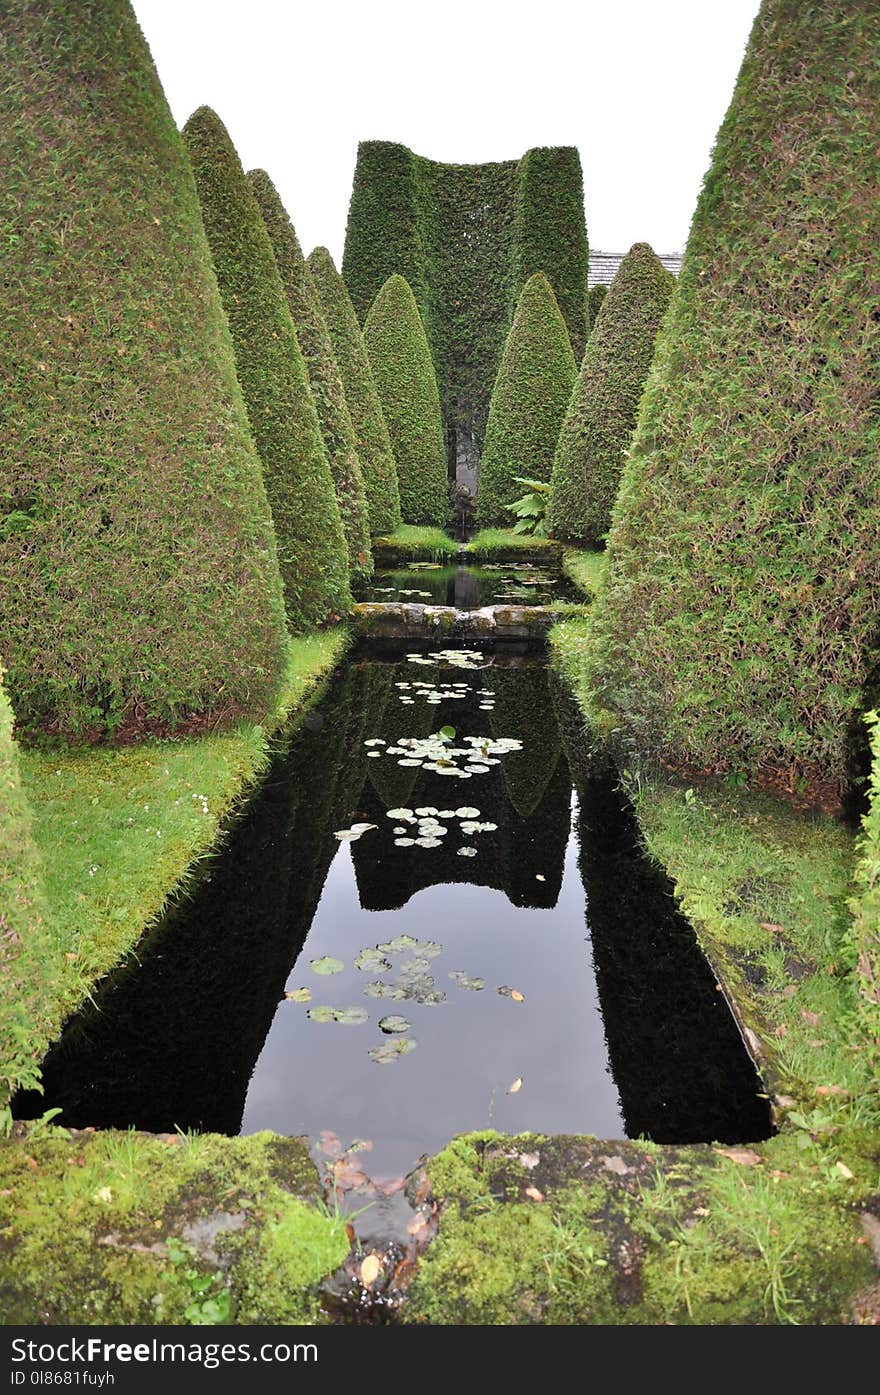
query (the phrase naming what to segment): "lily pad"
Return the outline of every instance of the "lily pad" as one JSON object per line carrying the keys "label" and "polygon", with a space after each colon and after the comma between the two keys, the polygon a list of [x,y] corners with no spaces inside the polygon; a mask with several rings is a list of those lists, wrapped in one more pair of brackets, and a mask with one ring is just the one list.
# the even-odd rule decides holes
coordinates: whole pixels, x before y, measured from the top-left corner
{"label": "lily pad", "polygon": [[461,819],[466,819],[470,820],[479,818],[480,810],[469,806],[464,806],[455,810],[455,816]]}
{"label": "lily pad", "polygon": [[364,833],[377,827],[378,826],[370,823],[360,823],[352,825],[349,829],[339,830],[335,831],[333,835],[338,841],[355,841],[361,837]]}
{"label": "lily pad", "polygon": [[385,1042],[381,1045],[373,1048],[368,1052],[370,1059],[379,1064],[392,1064],[401,1057],[408,1054],[416,1048],[416,1040],[410,1037],[396,1037]]}
{"label": "lily pad", "polygon": [[400,1001],[407,997],[406,990],[401,986],[391,984],[378,980],[365,985],[364,992],[366,996],[379,999],[389,999]]}
{"label": "lily pad", "polygon": [[408,934],[402,934],[385,943],[382,943],[377,946],[378,951],[387,954],[392,954],[417,950],[420,944],[419,940]]}
{"label": "lily pad", "polygon": [[412,822],[415,818],[413,810],[408,808],[395,808],[386,811],[386,816],[397,821]]}
{"label": "lily pad", "polygon": [[311,969],[317,974],[325,976],[335,974],[341,972],[344,968],[344,962],[332,956],[325,956],[318,959],[311,961]]}
{"label": "lily pad", "polygon": [[414,845],[415,841],[414,839],[407,837],[397,837],[393,840],[395,845],[401,847],[410,847]]}
{"label": "lily pad", "polygon": [[469,846],[458,848],[457,855],[463,857],[473,857],[477,855],[477,849]]}
{"label": "lily pad", "polygon": [[413,812],[420,818],[436,817],[439,813],[438,809],[432,806],[423,806],[418,808]]}
{"label": "lily pad", "polygon": [[321,1005],[308,1010],[308,1019],[321,1023],[337,1023],[343,1025],[361,1025],[369,1020],[369,1013],[364,1009],[359,1007],[341,1008]]}
{"label": "lily pad", "polygon": [[456,729],[450,725],[446,725],[441,727],[438,734],[445,741],[454,741],[456,734]]}
{"label": "lily pad", "polygon": [[392,967],[390,962],[377,948],[365,948],[359,953],[354,962],[356,968],[365,972],[374,973],[380,973],[388,970]]}
{"label": "lily pad", "polygon": [[482,991],[485,986],[485,979],[478,977],[471,977],[466,972],[459,970],[455,970],[449,972],[449,977],[455,981],[461,989],[468,991]]}
{"label": "lily pad", "polygon": [[442,839],[425,836],[421,836],[415,840],[415,844],[420,847],[427,849],[437,848],[442,846]]}
{"label": "lily pad", "polygon": [[381,1018],[378,1023],[380,1030],[389,1035],[403,1034],[409,1031],[411,1024],[401,1015],[393,1014]]}

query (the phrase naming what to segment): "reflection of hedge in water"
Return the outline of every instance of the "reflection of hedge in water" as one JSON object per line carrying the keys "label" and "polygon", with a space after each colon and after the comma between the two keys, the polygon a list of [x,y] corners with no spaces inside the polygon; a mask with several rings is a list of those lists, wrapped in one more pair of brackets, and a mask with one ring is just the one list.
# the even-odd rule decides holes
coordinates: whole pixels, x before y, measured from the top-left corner
{"label": "reflection of hedge in water", "polygon": [[136,1125],[151,1130],[172,1130],[176,1125],[235,1134],[239,1128],[248,1084],[291,969],[309,929],[338,842],[331,836],[340,812],[347,817],[364,779],[363,762],[353,744],[375,703],[373,677],[353,668],[340,675],[323,703],[304,719],[287,754],[277,758],[254,801],[231,833],[226,849],[208,868],[193,897],[175,909],[122,970],[106,982],[96,1002],[77,1016],[45,1063],[46,1096],[22,1097],[18,1113],[34,1115],[55,1103],[65,1106],[64,1123]]}
{"label": "reflection of hedge in water", "polygon": [[[388,687],[385,705],[368,737],[382,738],[390,745],[396,744],[400,737],[426,737],[446,723],[454,720],[449,711],[456,703],[436,705],[430,704],[418,697],[412,706],[400,702],[400,690],[393,685],[398,681],[435,681],[440,670],[405,663],[401,665],[387,665]],[[381,747],[382,759],[367,759],[367,770],[369,781],[385,808],[409,805],[420,772],[418,768],[398,766],[396,757],[385,756],[385,747]],[[442,707],[446,714],[442,719],[438,715]]]}
{"label": "reflection of hedge in water", "polygon": [[693,929],[676,908],[669,880],[641,852],[635,820],[616,788],[617,773],[610,769],[602,776],[577,777],[580,808],[578,827],[581,873],[586,895],[596,977],[612,1072],[619,1091],[627,1136],[645,1136],[659,1143],[738,1142],[765,1138],[771,1133],[767,1101],[757,1098],[762,1087],[723,995],[715,990],[715,976],[697,944]]}
{"label": "reflection of hedge in water", "polygon": [[496,739],[516,736],[524,742],[524,750],[504,756],[501,767],[510,801],[518,813],[526,819],[538,807],[555,771],[561,747],[560,735],[550,695],[548,672],[546,666],[529,666],[527,678],[523,669],[507,668],[486,670],[484,676],[484,685],[495,693],[493,712],[487,714],[489,728]]}

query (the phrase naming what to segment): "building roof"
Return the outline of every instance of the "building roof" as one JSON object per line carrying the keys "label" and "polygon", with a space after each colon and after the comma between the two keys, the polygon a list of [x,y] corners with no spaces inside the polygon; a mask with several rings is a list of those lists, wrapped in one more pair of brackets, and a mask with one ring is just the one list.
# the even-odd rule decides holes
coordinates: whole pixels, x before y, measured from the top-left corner
{"label": "building roof", "polygon": [[[623,259],[624,253],[609,253],[598,251],[591,251],[589,257],[588,280],[588,288],[601,284],[610,285]],[[678,276],[682,262],[682,253],[658,254],[659,260],[673,275]]]}

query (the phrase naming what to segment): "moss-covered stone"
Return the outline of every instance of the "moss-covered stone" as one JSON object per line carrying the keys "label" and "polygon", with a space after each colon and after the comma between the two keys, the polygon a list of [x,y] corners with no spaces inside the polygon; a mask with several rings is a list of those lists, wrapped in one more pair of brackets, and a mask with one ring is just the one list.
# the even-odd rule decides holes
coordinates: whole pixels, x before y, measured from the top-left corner
{"label": "moss-covered stone", "polygon": [[211,108],[198,108],[183,128],[206,228],[233,340],[239,377],[261,460],[274,521],[289,625],[294,632],[301,633],[347,612],[351,605],[345,540],[336,496],[307,373],[266,227],[228,132]]}
{"label": "moss-covered stone", "polygon": [[600,702],[630,729],[637,744],[671,762],[773,781],[792,792],[838,793],[847,781],[849,737],[876,654],[880,529],[876,371],[880,325],[865,289],[878,283],[880,259],[876,203],[853,193],[873,187],[880,176],[876,9],[834,1],[806,8],[785,0],[763,0],[697,208],[672,309],[661,334],[610,534],[608,584],[594,626],[593,682]]}
{"label": "moss-covered stone", "polygon": [[347,403],[354,428],[367,499],[370,533],[374,535],[392,533],[401,523],[400,498],[396,466],[387,427],[355,313],[346,288],[327,250],[319,247],[308,258],[307,265],[317,291],[342,378]]}
{"label": "moss-covered stone", "polygon": [[252,170],[247,177],[261,211],[287,298],[298,342],[307,367],[310,385],[329,462],[347,545],[350,572],[355,575],[369,575],[372,571],[369,522],[364,482],[357,451],[356,439],[341,377],[315,285],[305,262],[297,235],[270,177],[264,170]]}
{"label": "moss-covered stone", "polygon": [[600,542],[607,533],[626,455],[635,425],[639,403],[654,353],[655,340],[674,288],[674,276],[664,268],[647,243],[636,243],[623,258],[592,333],[560,433],[553,464],[551,497],[546,516],[550,535],[580,545]]}
{"label": "moss-covered stone", "polygon": [[395,274],[382,286],[368,314],[363,331],[363,338],[388,430],[396,463],[403,522],[411,524],[444,524],[449,511],[444,438],[436,378],[425,331],[412,291],[402,276]]}
{"label": "moss-covered stone", "polygon": [[218,725],[241,713],[262,720],[280,685],[285,659],[284,612],[272,524],[187,158],[128,0],[87,0],[72,18],[63,0],[9,7],[4,15],[0,145],[3,166],[4,312],[0,341],[5,466],[0,487],[0,645],[20,726],[67,734],[152,731],[209,711]]}
{"label": "moss-covered stone", "polygon": [[578,360],[585,341],[585,303],[588,254],[579,153],[572,147],[530,149],[521,159],[476,165],[441,164],[418,156],[400,144],[368,140],[359,145],[346,237],[343,274],[361,323],[384,281],[397,272],[408,280],[422,315],[434,359],[444,420],[450,473],[458,466],[466,483],[472,484],[483,446],[490,397],[506,335],[520,291],[530,275],[541,270],[552,284]]}
{"label": "moss-covered stone", "polygon": [[0,1303],[4,1323],[97,1324],[313,1323],[319,1318],[318,1282],[341,1263],[350,1249],[343,1222],[322,1209],[318,1175],[302,1142],[261,1133],[239,1140],[210,1135],[150,1135],[114,1132],[71,1132],[37,1125],[0,1144],[0,1249],[2,1256]]}
{"label": "moss-covered stone", "polygon": [[491,401],[477,495],[476,512],[480,525],[509,523],[513,517],[507,506],[522,494],[523,486],[516,484],[516,476],[549,481],[558,436],[573,389],[577,372],[567,330],[548,279],[538,272],[524,286],[503,351]]}
{"label": "moss-covered stone", "polygon": [[602,304],[607,294],[608,286],[604,284],[597,284],[588,290],[587,299],[587,335],[589,336],[596,322]]}

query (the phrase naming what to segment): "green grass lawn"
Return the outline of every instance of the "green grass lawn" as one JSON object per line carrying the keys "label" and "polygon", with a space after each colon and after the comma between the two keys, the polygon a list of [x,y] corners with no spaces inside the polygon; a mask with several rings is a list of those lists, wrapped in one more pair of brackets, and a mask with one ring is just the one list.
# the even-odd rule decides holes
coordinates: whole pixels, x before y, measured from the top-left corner
{"label": "green grass lawn", "polygon": [[603,551],[567,549],[563,557],[563,570],[566,576],[591,600],[595,599],[603,580],[606,566],[607,554]]}
{"label": "green grass lawn", "polygon": [[494,528],[482,528],[466,545],[466,551],[478,558],[486,558],[503,554],[520,553],[536,556],[557,556],[560,552],[561,546],[556,540],[515,533],[512,529]]}
{"label": "green grass lawn", "polygon": [[243,724],[233,731],[198,739],[152,741],[129,747],[21,751],[21,776],[33,813],[34,836],[42,859],[49,911],[43,934],[23,944],[1,989],[34,1003],[28,1030],[0,1028],[0,1077],[14,1084],[40,1059],[66,1019],[85,1000],[93,984],[131,950],[197,862],[215,845],[222,822],[268,762],[271,734],[288,720],[336,663],[347,642],[347,631],[340,629],[294,640],[282,695],[270,725]]}
{"label": "green grass lawn", "polygon": [[455,557],[460,545],[437,526],[402,524],[393,534],[372,538],[373,556],[378,556],[380,564],[384,565],[381,553],[392,553],[399,561],[410,560],[440,560],[445,557]]}

